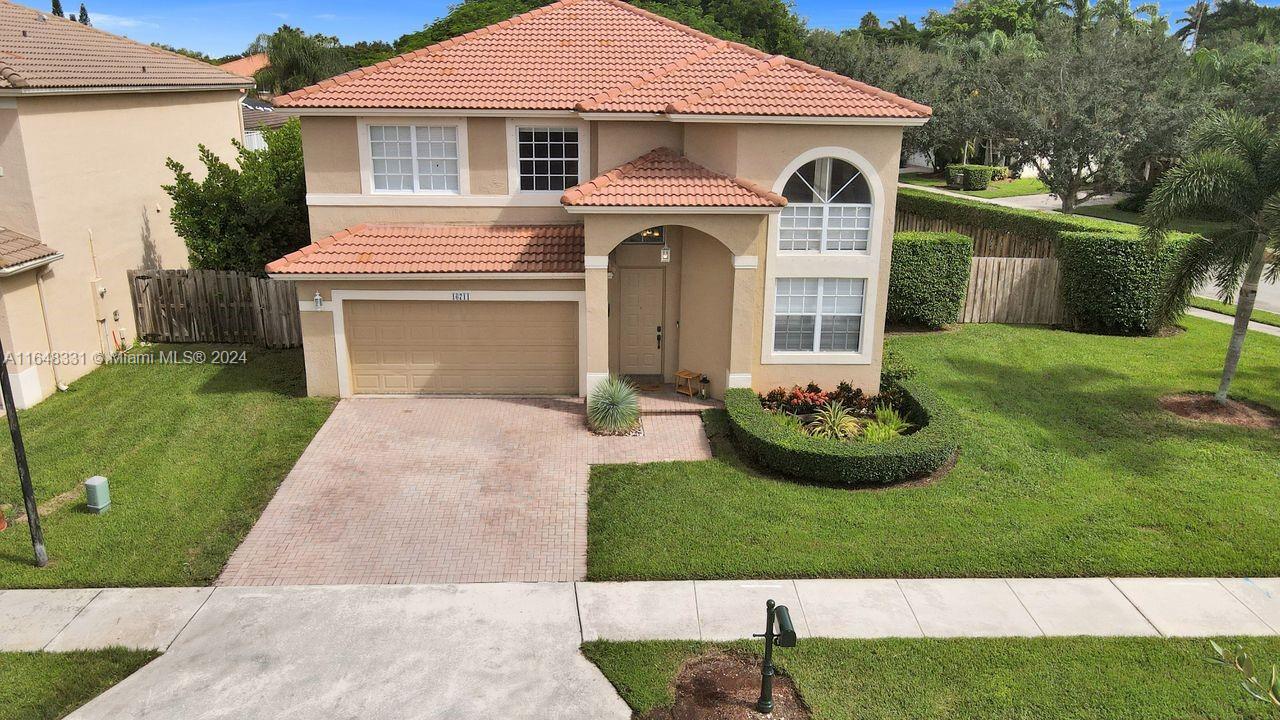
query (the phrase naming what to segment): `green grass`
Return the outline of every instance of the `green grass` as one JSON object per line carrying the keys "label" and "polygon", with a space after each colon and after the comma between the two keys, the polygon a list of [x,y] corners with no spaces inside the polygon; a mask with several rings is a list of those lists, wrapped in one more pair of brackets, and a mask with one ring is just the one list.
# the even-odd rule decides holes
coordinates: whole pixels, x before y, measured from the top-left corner
{"label": "green grass", "polygon": [[[1194,307],[1234,317],[1236,310],[1236,305],[1209,298],[1192,296],[1190,304]],[[1280,314],[1259,309],[1255,307],[1251,316],[1251,321],[1276,327],[1280,327]]]}
{"label": "green grass", "polygon": [[[962,421],[962,453],[956,468],[936,485],[871,491],[821,487],[767,477],[744,467],[727,439],[723,412],[706,415],[715,460],[593,467],[589,489],[588,576],[594,580],[789,577],[1101,576],[1269,576],[1280,574],[1280,523],[1275,522],[1275,499],[1280,493],[1280,437],[1275,432],[1180,420],[1158,407],[1157,398],[1168,393],[1216,389],[1230,326],[1186,317],[1187,333],[1159,339],[1098,336],[1025,326],[967,325],[954,332],[894,336],[887,344],[920,370],[920,377],[954,406]],[[1232,394],[1280,408],[1280,339],[1251,332]]]}
{"label": "green grass", "polygon": [[55,720],[63,717],[125,678],[157,656],[155,652],[113,648],[104,650],[61,653],[0,653],[0,720]]}
{"label": "green grass", "polygon": [[[1074,214],[1100,218],[1135,225],[1142,225],[1141,214],[1121,210],[1110,204],[1103,205],[1090,205],[1077,207]],[[1215,232],[1231,225],[1229,223],[1185,218],[1176,220],[1172,224],[1172,229],[1183,232],[1202,235]]]}
{"label": "green grass", "polygon": [[[45,569],[35,568],[25,522],[0,533],[0,587],[77,587],[202,585],[211,582],[262,511],[278,485],[333,408],[332,400],[306,398],[302,352],[247,349],[250,361],[241,365],[171,364],[105,366],[74,382],[71,391],[53,396],[20,416],[38,501],[42,503],[67,491],[79,492],[73,501],[41,518],[51,561]],[[23,507],[7,432],[0,453],[0,499],[11,518]],[[78,486],[87,478],[99,474],[110,479],[112,506],[103,516],[89,514]],[[209,350],[193,346],[158,346],[159,350]]]}
{"label": "green grass", "polygon": [[[1049,193],[1049,188],[1035,176],[1010,180],[991,181],[986,190],[976,191],[950,190],[961,195],[984,198],[998,198],[1042,194]],[[946,189],[946,179],[939,176],[907,173],[900,175],[900,181],[913,185]]]}
{"label": "green grass", "polygon": [[[1206,660],[1213,652],[1204,639],[1122,638],[1009,639],[801,640],[797,648],[777,650],[774,661],[793,679],[816,720],[1135,720],[1182,718],[1234,720],[1274,718],[1274,710],[1246,696],[1235,674]],[[714,645],[691,642],[614,643],[599,641],[586,644],[582,649],[638,713],[672,705],[671,683],[683,661],[715,647],[732,651],[757,653],[759,644]],[[1280,659],[1280,638],[1238,640],[1263,666]]]}

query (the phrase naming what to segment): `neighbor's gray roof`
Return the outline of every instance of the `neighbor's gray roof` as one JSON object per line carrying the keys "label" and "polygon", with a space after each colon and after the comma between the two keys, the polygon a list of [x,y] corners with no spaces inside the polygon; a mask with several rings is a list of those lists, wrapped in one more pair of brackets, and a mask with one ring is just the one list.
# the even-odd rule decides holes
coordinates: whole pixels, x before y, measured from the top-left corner
{"label": "neighbor's gray roof", "polygon": [[245,130],[259,130],[265,128],[277,128],[283,125],[291,118],[297,116],[297,112],[285,109],[274,108],[270,102],[254,98],[250,95],[246,95],[242,100],[242,114]]}
{"label": "neighbor's gray roof", "polygon": [[231,74],[213,65],[137,42],[4,0],[0,0],[0,90],[53,89],[100,89],[154,87],[189,87],[200,89],[244,87],[253,83],[250,79]]}
{"label": "neighbor's gray roof", "polygon": [[57,251],[35,239],[4,227],[0,227],[0,270],[47,257],[57,255]]}

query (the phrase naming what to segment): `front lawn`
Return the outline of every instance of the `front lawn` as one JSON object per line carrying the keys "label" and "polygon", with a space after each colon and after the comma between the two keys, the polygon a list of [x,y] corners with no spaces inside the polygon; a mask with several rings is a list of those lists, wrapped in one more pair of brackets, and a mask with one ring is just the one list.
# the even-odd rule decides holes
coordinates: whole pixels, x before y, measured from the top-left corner
{"label": "front lawn", "polygon": [[[1074,211],[1074,214],[1106,219],[1129,224],[1138,225],[1142,224],[1141,214],[1122,210],[1112,204],[1078,206]],[[1179,218],[1172,223],[1172,229],[1187,233],[1203,235],[1230,227],[1230,223],[1226,223],[1209,220],[1202,220],[1191,218]]]}
{"label": "front lawn", "polygon": [[[1049,193],[1048,187],[1036,177],[1025,177],[1017,179],[991,181],[987,189],[979,191],[955,190],[948,190],[961,195],[985,198],[998,198],[1042,194]],[[908,174],[902,174],[899,179],[906,184],[946,189],[946,179],[938,175]]]}
{"label": "front lawn", "polygon": [[[1234,317],[1236,313],[1236,305],[1219,301],[1221,300],[1197,296],[1193,296],[1190,300],[1190,304],[1194,307],[1229,316]],[[1274,313],[1255,307],[1251,315],[1251,321],[1276,327],[1280,327],[1280,314]]]}
{"label": "front lawn", "polygon": [[[1269,706],[1247,697],[1236,674],[1205,661],[1213,653],[1206,639],[1147,639],[1047,638],[1043,639],[925,639],[861,640],[801,639],[797,648],[777,650],[774,661],[793,679],[816,720],[1096,720],[1139,720],[1175,718],[1238,720],[1275,717]],[[759,652],[759,642],[715,645],[691,642],[592,643],[583,646],[584,655],[593,660],[637,714],[672,705],[671,684],[682,662],[714,648],[736,652]],[[1280,639],[1247,638],[1239,641],[1261,666],[1280,659]]]}
{"label": "front lawn", "polygon": [[[1184,334],[1161,338],[1095,336],[1028,326],[967,325],[956,331],[891,337],[889,345],[920,370],[919,379],[949,401],[961,419],[961,458],[953,471],[935,485],[869,491],[822,487],[767,477],[742,465],[729,439],[723,412],[706,414],[716,460],[593,467],[589,490],[588,576],[596,580],[789,577],[1090,576],[1268,576],[1280,574],[1280,523],[1276,523],[1275,498],[1280,495],[1280,437],[1274,432],[1191,422],[1170,415],[1156,404],[1160,395],[1215,388],[1231,327],[1188,316]],[[1250,332],[1233,393],[1280,408],[1280,338]]]}
{"label": "front lawn", "polygon": [[65,716],[125,678],[157,656],[155,652],[114,648],[104,650],[61,653],[0,653],[0,717],[4,720],[54,720]]}
{"label": "front lawn", "polygon": [[[38,502],[53,511],[41,515],[51,562],[45,569],[34,568],[26,524],[11,522],[23,507],[8,432],[0,445],[0,498],[12,525],[0,535],[0,587],[184,586],[209,584],[258,517],[279,484],[334,407],[331,400],[306,398],[302,351],[271,351],[248,348],[248,363],[236,365],[184,364],[121,364],[102,367],[74,383],[71,391],[53,396],[20,416]],[[80,483],[94,475],[105,475],[110,481],[112,505],[103,516],[87,512]],[[209,351],[213,347],[157,346],[156,351]]]}

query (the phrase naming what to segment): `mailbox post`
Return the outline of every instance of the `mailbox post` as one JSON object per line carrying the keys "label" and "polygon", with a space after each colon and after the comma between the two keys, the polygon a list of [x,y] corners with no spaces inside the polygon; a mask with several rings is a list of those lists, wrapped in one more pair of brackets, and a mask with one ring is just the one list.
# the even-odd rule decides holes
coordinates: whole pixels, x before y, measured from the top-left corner
{"label": "mailbox post", "polygon": [[[797,643],[796,634],[787,607],[778,605],[770,598],[766,604],[766,633],[754,635],[765,639],[765,649],[761,672],[761,692],[756,704],[756,710],[763,714],[770,714],[773,709],[772,687],[775,670],[772,660],[773,647],[795,647]],[[775,621],[777,626],[777,632],[775,632]]]}

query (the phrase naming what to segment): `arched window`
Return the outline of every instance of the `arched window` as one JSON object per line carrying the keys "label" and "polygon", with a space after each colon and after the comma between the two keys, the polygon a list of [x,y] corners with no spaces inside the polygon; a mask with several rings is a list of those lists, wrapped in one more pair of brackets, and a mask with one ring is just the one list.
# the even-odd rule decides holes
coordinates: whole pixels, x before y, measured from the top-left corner
{"label": "arched window", "polygon": [[872,211],[870,187],[860,171],[848,162],[835,158],[821,158],[805,164],[788,179],[783,192],[789,203],[780,214],[779,249],[783,251],[818,252],[867,252],[870,240]]}

